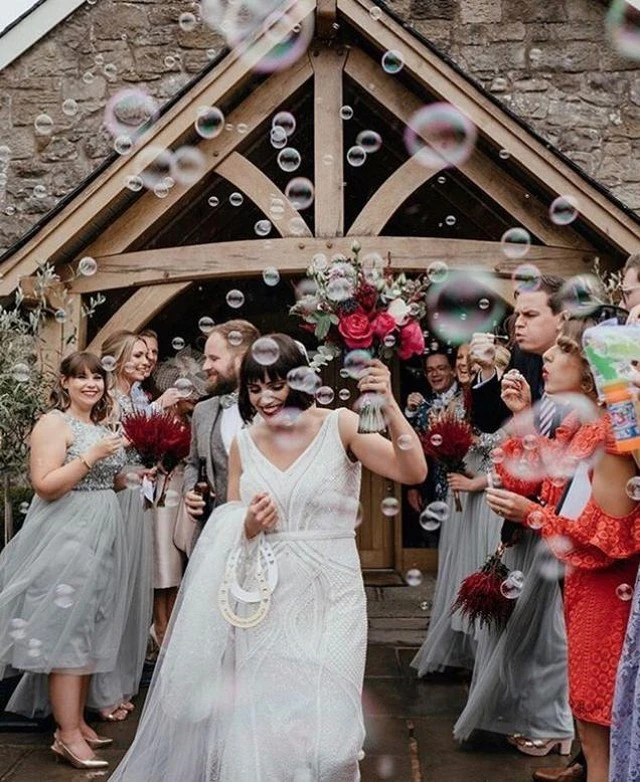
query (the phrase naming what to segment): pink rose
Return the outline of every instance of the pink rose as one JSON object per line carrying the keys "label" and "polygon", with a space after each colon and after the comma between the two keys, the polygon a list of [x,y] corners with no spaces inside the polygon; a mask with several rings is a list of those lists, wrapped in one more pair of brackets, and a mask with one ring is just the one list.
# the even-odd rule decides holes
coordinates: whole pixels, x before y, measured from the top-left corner
{"label": "pink rose", "polygon": [[396,329],[396,322],[394,318],[386,312],[379,312],[372,322],[373,330],[376,337],[381,340]]}
{"label": "pink rose", "polygon": [[421,355],[424,351],[425,346],[424,337],[420,325],[417,321],[413,320],[400,329],[400,347],[398,351],[398,355],[401,360],[407,360],[413,355]]}
{"label": "pink rose", "polygon": [[344,339],[346,346],[350,349],[357,349],[370,347],[373,341],[373,330],[372,325],[367,315],[360,309],[348,315],[341,317],[338,326],[338,330]]}

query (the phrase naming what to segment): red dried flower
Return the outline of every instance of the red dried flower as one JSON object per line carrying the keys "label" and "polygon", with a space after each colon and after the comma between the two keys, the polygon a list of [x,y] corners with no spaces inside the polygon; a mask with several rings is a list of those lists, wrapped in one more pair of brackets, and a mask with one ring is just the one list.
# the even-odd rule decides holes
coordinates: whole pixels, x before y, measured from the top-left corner
{"label": "red dried flower", "polygon": [[137,412],[123,418],[123,432],[139,454],[143,464],[150,468],[159,464],[168,474],[189,454],[190,442],[190,429],[170,413],[151,413]]}
{"label": "red dried flower", "polygon": [[505,546],[501,544],[497,551],[489,557],[482,569],[468,576],[462,581],[457,598],[450,612],[454,613],[459,610],[474,624],[478,622],[480,627],[485,626],[499,628],[504,626],[511,615],[516,601],[505,597],[500,587],[508,577],[510,572],[501,559]]}
{"label": "red dried flower", "polygon": [[473,433],[472,428],[468,422],[459,418],[452,411],[446,411],[431,418],[428,429],[419,433],[425,453],[438,461],[444,462],[450,471],[458,470],[461,466],[463,461],[473,442]]}
{"label": "red dried flower", "polygon": [[355,294],[355,299],[365,312],[370,313],[373,311],[376,306],[378,299],[378,293],[375,287],[367,283],[363,283],[358,288]]}

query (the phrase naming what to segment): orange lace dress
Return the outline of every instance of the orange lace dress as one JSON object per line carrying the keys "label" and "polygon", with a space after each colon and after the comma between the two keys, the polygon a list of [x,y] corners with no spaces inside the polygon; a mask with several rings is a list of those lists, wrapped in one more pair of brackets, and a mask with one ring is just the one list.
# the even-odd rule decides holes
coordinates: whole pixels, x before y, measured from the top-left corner
{"label": "orange lace dress", "polygon": [[[570,415],[558,429],[554,441],[538,436],[535,448],[529,441],[526,449],[519,438],[513,438],[502,444],[506,459],[496,467],[505,488],[525,496],[538,495],[541,504],[533,502],[524,523],[534,529],[539,529],[554,555],[566,564],[564,603],[568,643],[569,699],[574,716],[583,721],[610,726],[616,675],[631,607],[631,598],[639,563],[640,541],[640,503],[628,517],[614,517],[605,513],[591,497],[577,520],[559,516],[554,512],[568,481],[545,479],[536,481],[521,475],[534,474],[541,475],[540,465],[573,462],[596,458],[599,449],[616,454],[608,417],[604,416],[595,423],[580,424],[576,416]],[[516,462],[526,469],[512,469]]]}

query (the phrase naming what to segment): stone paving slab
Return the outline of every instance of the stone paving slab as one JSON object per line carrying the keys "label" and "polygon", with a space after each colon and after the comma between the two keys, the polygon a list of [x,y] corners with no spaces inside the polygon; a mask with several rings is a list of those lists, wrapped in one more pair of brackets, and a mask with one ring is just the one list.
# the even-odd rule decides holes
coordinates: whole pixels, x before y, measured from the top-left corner
{"label": "stone paving slab", "polygon": [[[467,686],[463,678],[433,677],[426,681],[417,679],[409,664],[416,651],[415,647],[387,645],[371,645],[368,652],[364,697],[367,737],[365,745],[366,756],[361,765],[362,781],[394,780],[398,782],[528,782],[535,767],[564,764],[556,756],[549,758],[531,758],[521,755],[501,737],[472,746],[459,747],[452,739],[452,727],[466,700]],[[80,782],[108,780],[110,771],[84,772],[54,761],[48,749],[51,739],[51,731],[38,733],[0,732],[0,782]],[[138,709],[133,718],[121,723],[99,723],[99,732],[115,738],[114,748],[99,753],[115,768],[133,739],[141,702],[138,698]],[[183,782],[183,780],[153,780],[153,782]]]}

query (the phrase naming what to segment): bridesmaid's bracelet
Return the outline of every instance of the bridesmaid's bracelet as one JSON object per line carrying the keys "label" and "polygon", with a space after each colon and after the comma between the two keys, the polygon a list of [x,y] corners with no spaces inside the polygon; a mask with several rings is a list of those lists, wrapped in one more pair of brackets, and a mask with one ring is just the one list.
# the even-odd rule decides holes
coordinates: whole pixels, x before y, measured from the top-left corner
{"label": "bridesmaid's bracelet", "polygon": [[85,456],[81,455],[77,457],[86,468],[90,471],[93,469],[93,465],[87,460]]}

